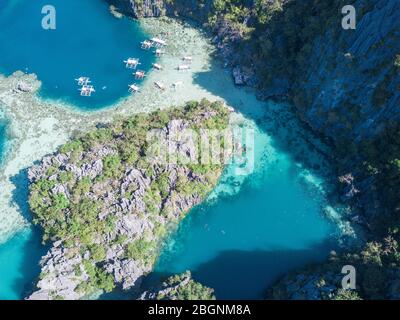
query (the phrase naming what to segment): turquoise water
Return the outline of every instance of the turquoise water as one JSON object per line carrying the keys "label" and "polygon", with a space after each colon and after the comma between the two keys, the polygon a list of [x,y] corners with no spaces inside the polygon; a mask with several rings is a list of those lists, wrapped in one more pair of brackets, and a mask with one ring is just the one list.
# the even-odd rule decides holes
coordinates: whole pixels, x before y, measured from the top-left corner
{"label": "turquoise water", "polygon": [[[146,52],[140,49],[140,44],[146,37],[137,23],[127,19],[117,19],[111,15],[105,1],[95,0],[54,0],[50,2],[46,0],[2,0],[0,4],[0,72],[7,75],[19,70],[30,73],[35,73],[42,82],[41,96],[45,98],[58,99],[74,104],[82,108],[92,109],[107,106],[128,95],[128,85],[134,81],[132,71],[125,68],[123,61],[129,57],[141,58],[141,69],[148,71],[154,58],[151,52]],[[44,16],[41,12],[43,5],[52,4],[56,9],[56,30],[43,30],[41,21]],[[89,76],[96,89],[96,93],[90,97],[80,97],[75,79],[81,76]]]}
{"label": "turquoise water", "polygon": [[[215,289],[216,296],[220,299],[261,299],[265,294],[265,289],[286,272],[300,266],[326,258],[330,250],[336,248],[337,238],[337,230],[323,215],[323,210],[326,205],[326,201],[319,187],[304,180],[304,169],[287,154],[274,148],[272,139],[265,133],[258,129],[255,136],[256,167],[254,172],[245,177],[238,188],[238,181],[231,168],[226,171],[220,184],[211,198],[217,198],[192,210],[166,244],[156,266],[155,271],[146,281],[146,285],[152,285],[155,281],[168,275],[191,270],[195,279]],[[223,193],[217,190],[229,190]]]}
{"label": "turquoise water", "polygon": [[[32,288],[40,272],[39,261],[46,251],[45,247],[41,245],[40,232],[37,228],[30,227],[21,231],[4,244],[0,244],[0,300],[22,299],[25,298]],[[30,214],[27,209],[26,203],[27,199],[27,181],[25,177],[22,182],[18,184],[18,201],[25,216],[29,218]],[[0,169],[5,156],[6,130],[6,123],[0,122]],[[25,205],[19,202],[24,201]]]}
{"label": "turquoise water", "polygon": [[0,167],[3,161],[4,153],[5,149],[6,135],[6,124],[0,121]]}
{"label": "turquoise water", "polygon": [[[168,274],[191,270],[196,279],[214,288],[218,298],[262,298],[266,287],[286,272],[302,265],[325,258],[329,251],[336,246],[336,228],[322,215],[327,202],[319,187],[308,182],[302,165],[293,160],[290,154],[276,148],[274,140],[263,129],[257,128],[255,138],[256,166],[254,172],[246,176],[238,177],[233,174],[234,167],[228,167],[217,189],[211,196],[212,200],[194,209],[167,242],[157,263],[155,271],[147,280],[149,284]],[[36,73],[43,84],[40,94],[43,98],[59,99],[70,102],[84,109],[94,109],[109,105],[127,94],[127,85],[134,78],[121,62],[129,56],[141,58],[143,70],[147,70],[154,58],[151,53],[140,51],[138,43],[146,37],[136,24],[125,19],[120,20],[110,16],[106,3],[99,0],[54,0],[50,2],[57,8],[57,31],[44,31],[41,27],[41,9],[48,1],[9,0],[0,2],[0,50],[2,54],[0,62],[0,73],[9,74],[17,70]],[[37,229],[25,229],[0,247],[0,299],[22,299],[28,294],[39,272],[38,263],[45,250],[40,244],[40,235]],[[90,76],[97,90],[96,94],[89,98],[81,98],[77,93],[77,87],[74,81],[80,75]],[[26,205],[27,197],[26,172],[15,181],[19,188],[18,202],[26,218],[31,217]],[[5,137],[5,126],[0,126],[0,156]]]}
{"label": "turquoise water", "polygon": [[[141,69],[148,71],[154,58],[151,52],[145,52],[140,49],[140,43],[147,37],[137,24],[127,19],[117,19],[111,15],[105,1],[97,0],[23,0],[0,0],[0,73],[9,75],[18,70],[37,74],[43,85],[39,94],[43,99],[54,99],[71,103],[82,109],[91,110],[110,105],[128,94],[127,87],[133,80],[132,71],[125,68],[123,61],[129,57],[137,57],[142,61]],[[37,230],[28,228],[16,235],[4,244],[0,244],[0,299],[23,299],[32,288],[32,283],[38,275],[39,269],[38,263],[45,250],[40,244],[40,236]],[[42,29],[41,24],[42,16],[41,12],[43,5],[52,4],[56,9],[57,29],[49,31]],[[28,220],[31,216],[27,209],[26,172],[15,178],[19,189],[17,203]],[[78,87],[74,79],[81,76],[90,76],[97,91],[91,98],[79,97]],[[0,122],[0,162],[4,155],[4,146],[6,139],[5,125]]]}
{"label": "turquoise water", "polygon": [[29,228],[19,233],[6,243],[0,246],[0,300],[23,299],[29,294],[40,272],[39,261],[41,256],[45,254],[46,250],[40,243],[40,236],[38,230]]}

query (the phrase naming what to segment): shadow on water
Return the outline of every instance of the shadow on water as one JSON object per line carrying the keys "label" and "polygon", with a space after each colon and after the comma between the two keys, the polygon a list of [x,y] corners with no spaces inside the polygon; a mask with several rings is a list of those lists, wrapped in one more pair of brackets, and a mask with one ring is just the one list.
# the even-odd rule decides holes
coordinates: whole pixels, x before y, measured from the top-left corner
{"label": "shadow on water", "polygon": [[[265,291],[278,279],[289,272],[307,265],[326,260],[330,250],[338,250],[337,238],[328,236],[318,242],[300,249],[284,248],[265,249],[259,250],[228,249],[217,252],[215,257],[191,268],[194,279],[214,289],[218,299],[261,299],[265,297]],[[221,84],[221,68],[218,60],[214,60],[210,62],[209,70],[197,73],[194,78],[195,83],[209,92],[224,99],[227,103],[249,120],[254,120],[259,130],[271,136],[271,144],[277,153],[286,153],[295,162],[299,162],[303,168],[326,178],[331,170],[329,163],[329,148],[322,145],[320,138],[297,119],[294,108],[286,104],[274,109],[268,102],[257,101],[255,93],[248,89],[242,88],[232,91],[232,80],[227,71],[224,78],[227,85]],[[144,289],[155,286],[178,270],[162,269],[172,273],[158,272],[157,267],[155,272],[146,277],[143,284]],[[289,175],[293,170],[293,175],[299,174],[294,168],[289,168]],[[255,202],[246,204],[255,206]],[[212,242],[204,245],[213,246]],[[326,160],[320,161],[326,156]]]}
{"label": "shadow on water", "polygon": [[[238,250],[229,250],[221,252],[211,260],[204,263],[191,270],[194,280],[198,281],[202,284],[214,289],[217,299],[227,300],[231,299],[235,300],[242,299],[264,299],[266,296],[266,290],[280,278],[286,274],[298,268],[322,261],[327,258],[329,250],[337,249],[336,245],[330,239],[323,242],[304,249],[278,249],[269,251],[259,250],[250,251]],[[167,273],[153,272],[143,281],[143,288],[146,289],[156,286],[161,282],[173,274]]]}
{"label": "shadow on water", "polygon": [[28,169],[23,169],[9,180],[17,187],[13,192],[12,202],[19,207],[20,211],[25,219],[29,222],[30,226],[19,234],[15,235],[14,238],[9,241],[12,245],[20,246],[18,252],[21,256],[18,265],[16,265],[19,277],[14,279],[13,287],[13,291],[19,294],[19,298],[24,298],[32,292],[40,272],[40,267],[39,263],[41,258],[46,252],[48,250],[48,246],[42,246],[41,241],[42,233],[39,227],[32,225],[32,214],[29,209],[28,199],[29,195],[29,190]]}
{"label": "shadow on water", "polygon": [[11,177],[10,180],[16,187],[13,192],[12,198],[12,202],[18,206],[24,218],[30,222],[32,219],[32,215],[29,209],[29,205],[28,201],[29,195],[29,188],[28,169],[23,169],[17,174]]}
{"label": "shadow on water", "polygon": [[[208,70],[197,72],[194,76],[194,83],[216,96],[223,98],[227,103],[246,118],[254,121],[260,131],[266,134],[271,138],[270,145],[279,153],[285,154],[293,160],[293,164],[300,164],[302,169],[306,170],[316,177],[323,178],[326,187],[324,191],[328,200],[333,207],[341,205],[340,199],[337,188],[337,176],[335,170],[332,145],[328,140],[312,130],[310,126],[305,122],[300,120],[295,107],[287,102],[262,101],[258,99],[256,90],[248,87],[237,87],[232,91],[233,81],[230,69],[224,69],[219,58],[212,58],[209,64]],[[221,79],[221,72],[225,75]],[[226,86],[220,83],[225,82]]]}

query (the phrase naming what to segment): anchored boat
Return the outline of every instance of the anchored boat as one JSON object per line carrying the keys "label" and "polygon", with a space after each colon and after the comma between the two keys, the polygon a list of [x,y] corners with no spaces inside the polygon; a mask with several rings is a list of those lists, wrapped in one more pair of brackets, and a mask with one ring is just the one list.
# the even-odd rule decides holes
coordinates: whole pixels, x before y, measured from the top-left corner
{"label": "anchored boat", "polygon": [[132,84],[130,85],[129,86],[129,92],[131,93],[135,93],[140,91],[140,89],[137,85],[133,84]]}
{"label": "anchored boat", "polygon": [[152,38],[150,41],[157,47],[163,47],[167,45],[166,41],[163,40],[158,38]]}
{"label": "anchored boat", "polygon": [[164,68],[162,66],[156,63],[152,64],[153,67],[158,70],[162,70]]}
{"label": "anchored boat", "polygon": [[144,78],[145,76],[145,71],[139,70],[134,73],[135,79],[140,80]]}
{"label": "anchored boat", "polygon": [[77,79],[74,80],[77,81],[80,86],[87,85],[92,82],[90,80],[90,79],[91,78],[82,76]]}
{"label": "anchored boat", "polygon": [[95,91],[94,87],[90,85],[83,85],[82,88],[78,89],[80,91],[80,95],[83,96],[88,96],[88,97],[92,95]]}
{"label": "anchored boat", "polygon": [[137,66],[141,64],[139,61],[139,59],[133,58],[127,58],[129,59],[122,61],[126,64],[126,68],[132,69],[136,69]]}

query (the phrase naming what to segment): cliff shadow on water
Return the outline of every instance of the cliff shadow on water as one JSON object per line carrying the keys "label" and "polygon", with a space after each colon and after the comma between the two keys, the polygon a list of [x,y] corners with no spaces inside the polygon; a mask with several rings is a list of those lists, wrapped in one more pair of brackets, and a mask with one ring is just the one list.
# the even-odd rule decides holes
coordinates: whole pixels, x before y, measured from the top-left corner
{"label": "cliff shadow on water", "polygon": [[[194,75],[194,83],[216,96],[224,99],[228,105],[233,107],[247,119],[254,121],[258,130],[266,134],[271,138],[270,142],[271,146],[276,152],[287,154],[295,163],[301,163],[303,170],[309,170],[324,179],[332,188],[336,183],[336,177],[334,173],[333,158],[333,152],[329,141],[311,129],[308,124],[300,120],[296,112],[295,107],[288,102],[270,100],[260,100],[255,89],[244,86],[236,86],[233,91],[233,81],[230,69],[226,69],[222,68],[222,61],[217,57],[213,57],[210,62],[209,69],[205,71],[199,72]],[[336,202],[338,198],[335,190],[331,190],[330,195],[330,200]],[[221,72],[225,75],[221,77]]]}
{"label": "cliff shadow on water", "polygon": [[[294,270],[307,264],[322,262],[325,258],[326,251],[336,245],[330,239],[320,243],[311,244],[307,249],[288,249],[276,248],[269,250],[255,250],[251,251],[239,250],[228,250],[220,252],[216,257],[200,265],[195,269],[191,271],[193,279],[215,290],[215,296],[219,299],[223,300],[252,299],[263,299],[267,297],[267,290],[271,286],[280,278],[287,274],[288,264]],[[147,289],[152,286],[174,274],[172,273],[154,272],[144,280],[143,287]]]}

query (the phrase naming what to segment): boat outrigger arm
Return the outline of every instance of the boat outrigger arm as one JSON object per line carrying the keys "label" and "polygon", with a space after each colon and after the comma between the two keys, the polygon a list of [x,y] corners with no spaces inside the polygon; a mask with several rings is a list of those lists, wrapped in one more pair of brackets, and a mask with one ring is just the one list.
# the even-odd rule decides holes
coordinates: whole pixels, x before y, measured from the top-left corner
{"label": "boat outrigger arm", "polygon": [[90,80],[90,79],[91,78],[82,76],[77,79],[74,80],[78,82],[78,85],[82,86],[87,85],[92,82]]}
{"label": "boat outrigger arm", "polygon": [[158,38],[151,38],[153,39],[149,40],[157,46],[165,46],[167,45],[166,41],[163,40]]}
{"label": "boat outrigger arm", "polygon": [[80,95],[83,96],[91,96],[92,93],[96,91],[95,90],[93,86],[89,85],[83,85],[82,88],[78,89],[80,91]]}
{"label": "boat outrigger arm", "polygon": [[129,59],[122,61],[126,64],[126,68],[134,69],[139,65],[141,64],[139,60],[140,59],[132,58],[127,58]]}
{"label": "boat outrigger arm", "polygon": [[137,85],[133,84],[130,84],[132,85],[129,85],[129,92],[133,93],[141,91],[140,90],[140,89]]}

